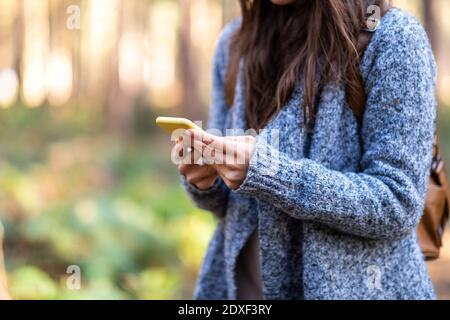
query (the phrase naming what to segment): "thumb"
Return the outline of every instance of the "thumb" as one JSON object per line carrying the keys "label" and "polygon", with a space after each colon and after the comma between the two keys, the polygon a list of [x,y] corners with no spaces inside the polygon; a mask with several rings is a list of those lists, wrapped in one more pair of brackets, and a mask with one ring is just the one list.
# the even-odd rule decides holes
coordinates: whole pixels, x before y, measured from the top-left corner
{"label": "thumb", "polygon": [[195,161],[199,161],[204,164],[208,165],[212,165],[218,161],[217,156],[220,156],[220,160],[222,158],[221,156],[224,144],[224,138],[210,134],[202,130],[194,129],[188,129],[185,133],[183,140],[187,141],[191,147],[194,151],[195,155],[193,154]]}
{"label": "thumb", "polygon": [[223,139],[222,137],[216,136],[208,133],[202,130],[196,129],[190,129],[186,131],[187,139],[191,141],[192,143],[193,148],[197,150],[198,151],[203,153],[208,146],[210,146],[216,149],[216,145],[220,144]]}

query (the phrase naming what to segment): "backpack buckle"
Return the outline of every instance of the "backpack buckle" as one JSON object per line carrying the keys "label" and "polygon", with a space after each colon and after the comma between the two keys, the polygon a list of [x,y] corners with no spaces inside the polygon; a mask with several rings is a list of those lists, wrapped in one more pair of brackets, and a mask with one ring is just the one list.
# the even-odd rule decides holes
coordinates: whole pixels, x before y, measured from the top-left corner
{"label": "backpack buckle", "polygon": [[375,32],[379,28],[381,20],[376,18],[371,17],[366,20],[366,28],[363,29],[364,31],[369,32]]}
{"label": "backpack buckle", "polygon": [[433,157],[433,158],[431,166],[431,170],[437,174],[439,174],[442,170],[444,166],[444,162],[442,160],[441,156],[438,154]]}

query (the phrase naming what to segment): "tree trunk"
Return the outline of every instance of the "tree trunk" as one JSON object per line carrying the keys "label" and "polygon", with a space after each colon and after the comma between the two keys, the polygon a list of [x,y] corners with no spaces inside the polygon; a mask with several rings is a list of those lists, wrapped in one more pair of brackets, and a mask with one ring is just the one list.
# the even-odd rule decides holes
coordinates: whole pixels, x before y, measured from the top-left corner
{"label": "tree trunk", "polygon": [[203,110],[200,96],[198,90],[198,84],[195,72],[195,62],[193,58],[190,35],[191,33],[190,14],[191,4],[191,0],[180,0],[181,18],[181,23],[179,29],[180,50],[179,55],[180,69],[182,84],[182,96],[181,105],[183,116],[187,117],[194,120],[201,120],[203,115]]}
{"label": "tree trunk", "polygon": [[106,111],[107,115],[107,129],[113,134],[122,136],[126,136],[130,134],[131,128],[133,109],[133,99],[120,88],[119,69],[119,58],[120,60],[119,49],[121,36],[123,32],[123,12],[124,0],[120,0],[117,21],[117,33],[115,39],[115,44],[111,53],[111,68],[110,81],[108,90],[107,105]]}
{"label": "tree trunk", "polygon": [[24,43],[24,4],[23,0],[18,0],[17,5],[17,13],[14,22],[15,44],[14,45],[14,68],[17,74],[19,80],[18,93],[19,98],[21,96],[22,86],[22,69],[21,65]]}
{"label": "tree trunk", "polygon": [[3,254],[3,233],[4,235],[2,223],[0,221],[0,300],[6,300],[10,299],[9,293],[8,293],[7,288],[6,271],[5,273]]}
{"label": "tree trunk", "polygon": [[422,0],[423,6],[424,25],[430,39],[430,41],[434,51],[437,52],[438,40],[438,29],[436,21],[435,12],[435,7],[436,1],[434,0]]}

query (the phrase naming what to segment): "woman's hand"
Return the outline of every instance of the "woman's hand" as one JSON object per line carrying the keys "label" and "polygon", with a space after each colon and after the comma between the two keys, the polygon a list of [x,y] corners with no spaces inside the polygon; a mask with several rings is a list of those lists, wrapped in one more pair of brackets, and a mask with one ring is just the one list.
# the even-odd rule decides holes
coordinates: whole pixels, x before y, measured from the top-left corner
{"label": "woman's hand", "polygon": [[187,182],[194,186],[200,190],[207,190],[213,187],[215,182],[218,177],[218,173],[213,167],[209,166],[190,164],[185,164],[181,163],[178,165],[178,169],[181,175],[185,176]]}
{"label": "woman's hand", "polygon": [[173,159],[178,165],[178,169],[180,174],[185,177],[187,182],[195,187],[200,190],[205,190],[209,189],[213,186],[215,182],[218,177],[217,171],[211,166],[200,165],[198,159],[195,159],[193,149],[191,145],[192,140],[191,139],[187,142],[186,138],[181,137],[177,140],[176,145],[173,151]]}
{"label": "woman's hand", "polygon": [[191,160],[197,160],[201,165],[200,167],[208,167],[215,171],[223,180],[228,187],[233,190],[238,189],[244,181],[247,175],[249,162],[254,152],[256,140],[253,136],[248,136],[218,137],[199,130],[188,130],[183,137],[183,143],[188,144],[192,151]]}

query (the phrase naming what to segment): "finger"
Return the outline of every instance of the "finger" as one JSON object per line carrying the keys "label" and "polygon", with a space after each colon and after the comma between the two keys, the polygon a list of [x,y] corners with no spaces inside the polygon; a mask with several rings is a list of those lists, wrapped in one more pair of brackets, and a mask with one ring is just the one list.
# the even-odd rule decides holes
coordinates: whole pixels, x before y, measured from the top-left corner
{"label": "finger", "polygon": [[236,156],[238,143],[224,138],[220,138],[215,140],[212,144],[208,145],[204,152],[204,156],[208,161],[208,163],[216,165],[225,164],[232,164]]}
{"label": "finger", "polygon": [[175,144],[175,145],[172,150],[171,155],[171,159],[173,163],[178,165],[179,164],[183,161],[183,146],[180,144]]}
{"label": "finger", "polygon": [[178,169],[182,175],[188,176],[196,178],[197,177],[208,177],[212,175],[217,175],[216,171],[213,167],[209,166],[203,166],[188,164],[181,163],[178,165]]}
{"label": "finger", "polygon": [[180,141],[176,143],[175,148],[177,153],[181,160],[183,158],[184,154],[183,149],[183,145],[181,139]]}
{"label": "finger", "polygon": [[187,130],[185,139],[192,140],[191,145],[194,150],[194,163],[199,164],[211,164],[212,157],[205,157],[204,153],[208,146],[214,145],[216,149],[222,138],[212,135],[200,130],[193,129],[191,130]]}
{"label": "finger", "polygon": [[196,160],[197,160],[199,156],[193,153],[194,150],[193,145],[193,137],[185,130],[180,140],[180,144],[182,144],[183,156],[183,163],[186,164],[196,164]]}
{"label": "finger", "polygon": [[184,164],[182,162],[178,164],[178,169],[179,173],[183,176],[187,176],[186,175],[188,172],[188,165]]}
{"label": "finger", "polygon": [[202,173],[189,173],[186,178],[187,181],[191,184],[196,185],[206,180],[207,181],[212,179],[212,177],[217,177],[217,173],[206,175]]}
{"label": "finger", "polygon": [[209,166],[202,166],[194,165],[189,167],[189,175],[191,175],[193,179],[197,181],[217,174],[216,170],[213,167]]}
{"label": "finger", "polygon": [[200,181],[195,184],[196,187],[201,190],[205,190],[209,189],[214,186],[214,184],[217,178],[217,176],[211,176],[209,177],[204,179]]}
{"label": "finger", "polygon": [[216,136],[210,134],[205,131],[197,129],[188,129],[190,130],[186,130],[186,135],[187,135],[193,138],[193,140],[200,141],[205,144],[207,145],[215,141]]}
{"label": "finger", "polygon": [[206,176],[204,175],[192,176],[194,175],[189,175],[188,181],[192,184],[197,184],[203,181],[212,179],[212,177],[217,177],[217,175],[216,174],[213,174],[209,175]]}
{"label": "finger", "polygon": [[232,141],[240,143],[251,143],[254,141],[255,137],[254,137],[250,135],[246,136],[229,136],[223,137],[226,139],[230,141]]}
{"label": "finger", "polygon": [[182,142],[180,142],[175,146],[174,151],[177,155],[179,159],[178,163],[181,162],[187,165],[193,164],[195,163],[193,160],[192,149],[189,145],[189,144]]}

